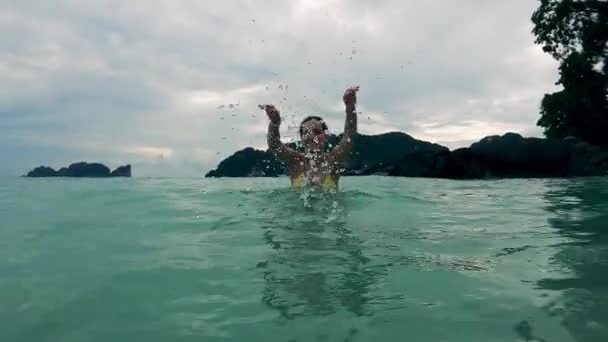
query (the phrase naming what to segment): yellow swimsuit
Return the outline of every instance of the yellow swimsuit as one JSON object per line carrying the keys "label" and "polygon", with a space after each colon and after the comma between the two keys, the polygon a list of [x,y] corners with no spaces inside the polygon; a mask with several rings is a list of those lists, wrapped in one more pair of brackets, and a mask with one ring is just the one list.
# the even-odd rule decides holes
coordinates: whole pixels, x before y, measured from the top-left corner
{"label": "yellow swimsuit", "polygon": [[[320,186],[325,190],[333,191],[337,191],[338,187],[337,182],[329,175],[324,175]],[[306,182],[305,180],[304,173],[300,173],[296,178],[292,179],[292,187],[296,188],[300,188],[306,186]]]}

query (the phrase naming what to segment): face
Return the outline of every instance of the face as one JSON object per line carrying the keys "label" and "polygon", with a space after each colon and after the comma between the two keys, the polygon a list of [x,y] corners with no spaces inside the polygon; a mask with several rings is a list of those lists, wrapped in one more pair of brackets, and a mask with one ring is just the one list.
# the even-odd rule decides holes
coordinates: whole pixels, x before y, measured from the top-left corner
{"label": "face", "polygon": [[307,147],[310,148],[320,149],[325,143],[327,139],[326,133],[323,127],[323,123],[321,121],[312,119],[306,122],[302,125],[302,134],[301,136],[303,144]]}

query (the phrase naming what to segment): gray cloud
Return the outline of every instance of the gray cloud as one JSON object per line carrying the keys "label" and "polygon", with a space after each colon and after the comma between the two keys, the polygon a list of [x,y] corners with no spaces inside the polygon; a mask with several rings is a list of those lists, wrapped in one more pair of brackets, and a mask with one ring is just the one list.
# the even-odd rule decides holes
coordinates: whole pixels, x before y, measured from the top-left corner
{"label": "gray cloud", "polygon": [[265,2],[241,1],[208,3],[197,1],[106,1],[88,2],[61,0],[51,2],[23,1],[0,5],[0,81],[9,86],[0,91],[0,174],[18,174],[42,163],[57,166],[81,159],[96,160],[112,164],[132,162],[138,175],[202,174],[234,151],[248,145],[265,147],[266,117],[255,107],[259,103],[276,103],[288,122],[282,129],[285,139],[294,138],[298,121],[307,114],[322,114],[337,133],[344,127],[340,95],[348,85],[360,84],[360,132],[370,134],[393,130],[405,131],[416,137],[458,147],[482,137],[508,130],[531,135],[541,134],[536,125],[541,95],[554,89],[557,65],[532,42],[530,17],[536,2],[484,2],[464,0],[447,4],[412,1],[269,1]]}

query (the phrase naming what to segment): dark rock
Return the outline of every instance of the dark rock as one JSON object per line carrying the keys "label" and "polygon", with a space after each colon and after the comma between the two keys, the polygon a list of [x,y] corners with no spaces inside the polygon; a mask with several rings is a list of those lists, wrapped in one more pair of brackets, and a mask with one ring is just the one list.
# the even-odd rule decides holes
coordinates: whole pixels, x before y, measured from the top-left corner
{"label": "dark rock", "polygon": [[56,176],[57,173],[53,168],[45,166],[40,166],[31,171],[27,173],[26,177],[52,177]]}
{"label": "dark rock", "polygon": [[570,149],[570,157],[568,163],[568,176],[584,176],[603,175],[608,174],[608,148],[604,147],[594,146],[577,138],[571,137],[567,137],[563,141],[568,144]]}
{"label": "dark rock", "polygon": [[[485,164],[472,156],[471,151],[467,148],[463,148],[452,151],[436,151],[438,152],[428,151],[416,152],[407,154],[395,163],[390,163],[383,168],[389,176],[419,177],[438,178],[473,179],[478,178],[482,178],[486,176]],[[378,174],[376,172],[371,174]]]}
{"label": "dark rock", "polygon": [[98,163],[94,163],[79,162],[70,165],[67,170],[67,177],[110,177],[110,169],[106,166],[102,164]]}
{"label": "dark rock", "polygon": [[126,166],[121,166],[112,171],[110,175],[112,177],[131,177],[131,165],[124,165]]}
{"label": "dark rock", "polygon": [[57,176],[60,177],[67,177],[69,176],[69,172],[68,168],[64,167],[63,167],[58,171],[57,172]]}
{"label": "dark rock", "polygon": [[344,167],[348,170],[363,172],[365,170],[374,167],[380,163],[387,165],[397,161],[407,154],[418,153],[436,153],[450,151],[447,147],[416,139],[407,134],[400,132],[390,132],[378,135],[366,135],[356,134],[353,144],[353,152],[350,159],[344,163]]}
{"label": "dark rock", "polygon": [[266,151],[261,151],[248,147],[235,153],[221,162],[216,169],[207,173],[205,177],[260,177],[264,176],[269,177],[275,177],[286,173],[284,165],[276,160],[272,154]]}
{"label": "dark rock", "polygon": [[394,163],[386,163],[381,167],[377,166],[365,171],[375,175],[379,170],[393,176],[430,177],[462,179],[497,178],[548,177],[568,177],[597,175],[608,174],[608,151],[581,141],[575,138],[568,138],[561,141],[536,138],[524,138],[514,133],[508,133],[502,136],[491,136],[483,139],[467,148],[463,148],[448,152],[418,152],[406,155]]}
{"label": "dark rock", "polygon": [[552,140],[536,138],[524,138],[518,134],[508,133],[502,136],[495,136],[487,137],[476,143],[472,144],[469,149],[474,160],[484,164],[487,176],[494,177],[553,177],[566,176],[570,150],[567,143],[559,140]]}
{"label": "dark rock", "polygon": [[[392,132],[373,136],[357,134],[354,139],[351,158],[343,163],[344,170],[343,174],[348,175],[369,174],[371,168],[377,168],[378,163],[390,164],[408,153],[423,152],[445,152],[449,151],[446,147],[418,140],[404,133],[396,132]],[[270,152],[257,150],[248,147],[223,160],[216,169],[207,173],[205,177],[244,177],[277,176],[286,174],[286,168],[284,164],[276,160]],[[327,148],[339,143],[341,136],[330,135]],[[292,143],[286,145],[301,152],[301,146]]]}
{"label": "dark rock", "polygon": [[[356,135],[351,159],[343,164],[344,169],[343,176],[375,175],[464,179],[497,178],[550,177],[566,177],[604,175],[608,174],[608,148],[593,146],[576,138],[571,137],[561,140],[534,138],[525,138],[518,134],[508,133],[501,136],[491,136],[484,138],[467,148],[462,148],[451,151],[445,147],[427,142],[417,140],[404,133],[393,132],[374,136]],[[270,153],[247,148],[222,161],[217,169],[208,173],[206,177],[223,177],[276,176],[285,172],[284,166],[276,162]],[[264,169],[263,165],[275,165],[271,173]]]}
{"label": "dark rock", "polygon": [[217,178],[222,177],[218,170],[216,169],[210,171],[204,176],[207,178]]}
{"label": "dark rock", "polygon": [[575,145],[582,142],[582,140],[577,137],[571,136],[569,136],[563,139],[563,141],[569,145]]}
{"label": "dark rock", "polygon": [[435,174],[439,177],[443,178],[466,179],[476,179],[488,177],[487,167],[485,162],[475,157],[471,150],[468,148],[461,148],[451,152],[445,157],[446,159],[442,166],[443,168],[435,170]]}
{"label": "dark rock", "polygon": [[608,150],[604,149],[605,150],[599,150],[590,157],[590,162],[592,171],[589,175],[608,175]]}
{"label": "dark rock", "polygon": [[395,161],[388,161],[380,162],[375,165],[359,171],[359,174],[366,175],[382,175],[395,176],[418,177],[437,177],[437,171],[443,169],[446,158],[449,154],[449,150],[445,150],[433,151],[431,150],[412,152],[406,154],[401,158]]}
{"label": "dark rock", "polygon": [[55,171],[51,168],[47,167],[39,167],[29,172],[26,176],[29,177],[120,177],[131,177],[131,167],[130,165],[119,167],[112,173],[110,173],[110,169],[105,165],[98,163],[79,162],[71,164],[68,168],[62,167],[59,171]]}

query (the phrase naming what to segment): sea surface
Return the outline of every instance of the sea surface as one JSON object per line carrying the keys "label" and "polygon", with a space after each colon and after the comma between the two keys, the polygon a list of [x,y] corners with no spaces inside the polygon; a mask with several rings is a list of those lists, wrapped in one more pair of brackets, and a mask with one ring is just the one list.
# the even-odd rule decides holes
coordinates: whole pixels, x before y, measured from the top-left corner
{"label": "sea surface", "polygon": [[485,341],[608,341],[608,178],[491,180],[467,181],[381,177],[344,177],[337,195],[289,189],[287,178],[202,179],[198,178],[67,179],[0,178],[0,342],[162,341],[353,341]]}

